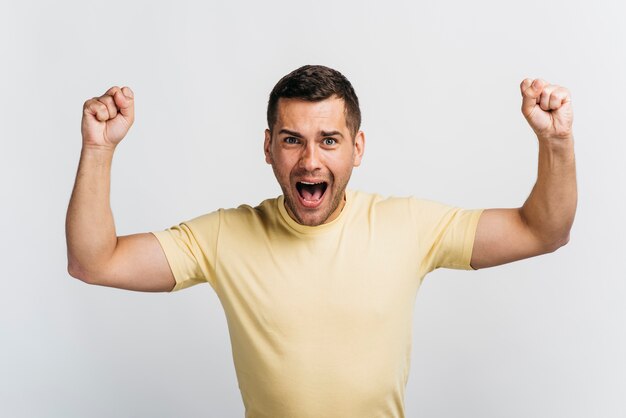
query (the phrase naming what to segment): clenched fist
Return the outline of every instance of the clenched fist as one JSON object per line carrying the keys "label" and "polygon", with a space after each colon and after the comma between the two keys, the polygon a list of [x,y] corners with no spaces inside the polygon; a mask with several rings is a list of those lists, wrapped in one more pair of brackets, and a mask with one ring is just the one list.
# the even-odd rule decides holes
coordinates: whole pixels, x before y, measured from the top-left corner
{"label": "clenched fist", "polygon": [[562,139],[571,138],[572,134],[573,111],[572,111],[570,91],[563,87],[549,84],[543,80],[539,79],[526,79],[521,82],[522,104],[522,112],[531,127],[537,135],[539,139]]}
{"label": "clenched fist", "polygon": [[83,108],[83,114],[81,128],[83,140],[83,145],[88,147],[92,146],[106,148],[113,150],[117,145],[125,136],[132,125],[134,121],[134,96],[132,90],[128,87],[119,88],[121,87],[114,86],[107,90],[105,94],[99,97],[95,97],[85,102]]}

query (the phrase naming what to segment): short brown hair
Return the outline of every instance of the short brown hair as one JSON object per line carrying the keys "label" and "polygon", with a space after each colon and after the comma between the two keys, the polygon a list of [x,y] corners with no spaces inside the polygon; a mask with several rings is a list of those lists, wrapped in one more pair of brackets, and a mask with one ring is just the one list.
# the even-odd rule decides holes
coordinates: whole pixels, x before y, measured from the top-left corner
{"label": "short brown hair", "polygon": [[268,127],[271,131],[277,120],[277,110],[279,98],[296,98],[311,101],[321,101],[334,95],[344,100],[346,124],[354,138],[360,127],[361,121],[361,115],[357,96],[351,84],[346,77],[336,70],[320,65],[305,65],[293,71],[280,79],[271,92],[269,98],[267,112]]}

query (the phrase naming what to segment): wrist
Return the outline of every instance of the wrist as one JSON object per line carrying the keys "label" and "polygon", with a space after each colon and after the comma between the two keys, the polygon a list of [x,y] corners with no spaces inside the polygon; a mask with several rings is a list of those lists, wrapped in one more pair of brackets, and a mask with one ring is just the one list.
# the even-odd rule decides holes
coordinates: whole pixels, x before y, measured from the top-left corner
{"label": "wrist", "polygon": [[95,145],[91,145],[83,144],[81,152],[81,160],[85,161],[89,160],[99,165],[103,165],[110,166],[113,158],[115,147],[111,147]]}
{"label": "wrist", "polygon": [[545,159],[551,163],[549,164],[571,164],[575,162],[575,157],[573,137],[565,138],[547,138],[543,137],[539,139],[539,156],[540,160]]}
{"label": "wrist", "polygon": [[563,136],[551,136],[537,135],[537,138],[540,145],[547,146],[554,149],[567,149],[573,147],[574,143],[574,138],[572,134],[570,134]]}
{"label": "wrist", "polygon": [[87,144],[83,143],[82,148],[82,153],[87,153],[101,155],[111,155],[114,153],[116,146],[114,145]]}

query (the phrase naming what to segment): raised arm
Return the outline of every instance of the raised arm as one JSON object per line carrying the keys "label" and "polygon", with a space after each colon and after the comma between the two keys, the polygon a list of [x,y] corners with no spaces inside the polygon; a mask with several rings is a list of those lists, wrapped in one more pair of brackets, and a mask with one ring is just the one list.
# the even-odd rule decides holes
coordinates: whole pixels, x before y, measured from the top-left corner
{"label": "raised arm", "polygon": [[174,287],[175,281],[164,253],[155,236],[151,232],[117,237],[110,205],[110,180],[111,164],[115,148],[124,137],[134,122],[134,96],[130,88],[111,87],[104,95],[86,101],[83,108],[82,127],[82,150],[76,179],[66,216],[66,235],[68,255],[68,270],[70,275],[87,283],[140,291],[169,291]]}
{"label": "raised arm", "polygon": [[522,112],[537,136],[539,143],[538,174],[536,182],[528,198],[522,207],[513,209],[489,209],[484,211],[478,223],[471,262],[471,266],[476,269],[494,266],[554,251],[568,242],[570,230],[574,220],[577,202],[577,193],[573,135],[572,130],[573,114],[569,90],[559,86],[551,85],[540,79],[533,80],[527,79],[521,83],[522,103]]}

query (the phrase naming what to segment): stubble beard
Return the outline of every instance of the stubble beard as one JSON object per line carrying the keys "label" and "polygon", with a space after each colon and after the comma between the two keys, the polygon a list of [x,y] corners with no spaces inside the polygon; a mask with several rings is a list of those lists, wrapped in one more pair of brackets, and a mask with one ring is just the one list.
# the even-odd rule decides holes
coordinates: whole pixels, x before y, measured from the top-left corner
{"label": "stubble beard", "polygon": [[[322,216],[323,219],[319,220],[315,220],[307,222],[301,217],[296,209],[295,203],[285,188],[281,186],[283,190],[283,195],[285,200],[285,204],[289,210],[289,212],[297,219],[295,219],[299,224],[307,226],[318,226],[324,224],[340,205],[344,199],[347,186],[347,182],[345,182],[338,191],[338,192],[334,197],[329,208]],[[326,189],[326,193],[330,192]],[[325,199],[328,196],[324,196]],[[334,178],[333,183],[334,185]]]}

